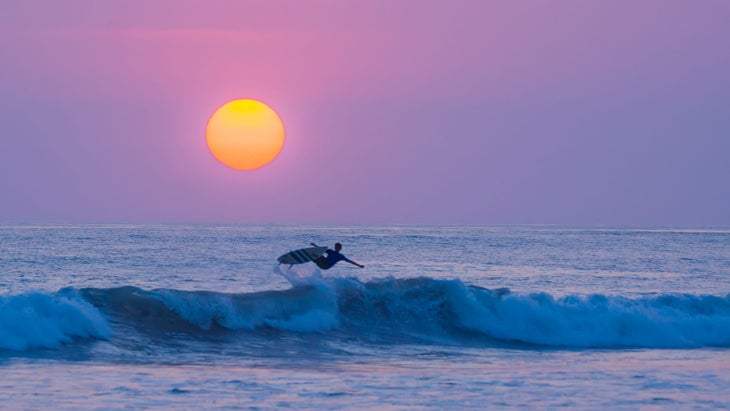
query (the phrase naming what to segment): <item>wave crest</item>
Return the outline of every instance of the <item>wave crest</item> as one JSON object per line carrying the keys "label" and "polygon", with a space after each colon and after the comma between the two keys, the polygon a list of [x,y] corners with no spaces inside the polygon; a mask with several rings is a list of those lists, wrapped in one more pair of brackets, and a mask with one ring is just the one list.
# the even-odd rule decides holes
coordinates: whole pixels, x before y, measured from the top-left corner
{"label": "wave crest", "polygon": [[75,338],[98,338],[105,339],[111,337],[111,330],[104,316],[93,306],[82,298],[72,288],[53,294],[34,292],[10,296],[0,296],[0,349],[5,349],[21,351],[31,348],[58,348],[61,344],[70,342]]}
{"label": "wave crest", "polygon": [[461,311],[460,319],[465,326],[495,338],[541,345],[573,347],[629,347],[682,348],[712,346],[730,346],[730,297],[679,295],[664,295],[634,299],[617,296],[594,295],[583,297],[570,295],[559,299],[544,293],[525,295],[510,294],[499,299],[484,293],[475,293],[474,297],[477,304],[471,304],[467,312]]}
{"label": "wave crest", "polygon": [[289,331],[315,332],[328,330],[337,327],[337,300],[329,287],[299,286],[285,291],[268,291],[240,294],[231,294],[208,291],[187,291],[170,289],[144,290],[133,287],[124,287],[109,289],[82,289],[82,294],[96,306],[109,315],[115,322],[130,326],[146,333],[184,332],[191,333],[221,329],[230,330],[253,330],[267,327]]}
{"label": "wave crest", "polygon": [[62,290],[55,294],[33,293],[0,298],[0,348],[22,350],[32,347],[56,347],[75,338],[111,338],[110,323],[119,339],[131,332],[168,340],[178,338],[181,332],[205,339],[208,334],[226,332],[257,333],[268,330],[303,333],[319,333],[329,338],[380,343],[436,343],[490,346],[605,348],[647,347],[654,348],[730,347],[730,296],[662,295],[638,298],[601,295],[555,297],[546,293],[520,294],[505,289],[491,290],[465,284],[459,280],[440,280],[423,277],[406,279],[388,278],[364,282],[351,278],[322,278],[314,276],[298,279],[291,289],[238,294],[167,289],[147,290],[131,287],[102,289]]}

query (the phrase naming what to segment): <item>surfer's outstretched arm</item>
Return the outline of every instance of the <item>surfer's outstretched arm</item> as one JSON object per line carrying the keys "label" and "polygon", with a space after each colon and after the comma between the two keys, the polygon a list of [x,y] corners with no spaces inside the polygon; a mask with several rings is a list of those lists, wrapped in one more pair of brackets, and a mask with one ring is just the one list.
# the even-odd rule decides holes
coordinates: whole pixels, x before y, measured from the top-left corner
{"label": "surfer's outstretched arm", "polygon": [[364,268],[364,265],[359,264],[353,261],[346,258],[345,257],[345,261],[347,261],[347,262],[359,267],[360,268]]}

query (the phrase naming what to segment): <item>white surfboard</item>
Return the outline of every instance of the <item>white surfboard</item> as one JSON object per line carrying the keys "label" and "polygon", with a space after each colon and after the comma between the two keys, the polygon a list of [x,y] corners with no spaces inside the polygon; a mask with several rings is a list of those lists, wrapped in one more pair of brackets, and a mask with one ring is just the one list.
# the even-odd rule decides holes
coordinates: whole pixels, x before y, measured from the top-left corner
{"label": "white surfboard", "polygon": [[328,247],[311,247],[296,250],[289,252],[278,257],[277,261],[281,264],[289,264],[291,265],[300,264],[316,260],[319,257],[323,255],[327,248]]}

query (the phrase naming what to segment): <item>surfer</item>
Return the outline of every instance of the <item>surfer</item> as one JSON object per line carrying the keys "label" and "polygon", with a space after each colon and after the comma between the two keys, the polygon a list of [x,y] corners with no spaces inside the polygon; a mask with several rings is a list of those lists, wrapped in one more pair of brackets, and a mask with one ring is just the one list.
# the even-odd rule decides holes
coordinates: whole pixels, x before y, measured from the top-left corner
{"label": "surfer", "polygon": [[[345,261],[359,267],[360,268],[364,268],[364,266],[346,258],[343,254],[339,253],[343,246],[339,243],[334,244],[334,250],[328,248],[325,252],[326,255],[323,255],[319,257],[314,261],[320,269],[326,270],[330,268],[340,261]],[[314,243],[309,243],[314,247],[319,247]]]}

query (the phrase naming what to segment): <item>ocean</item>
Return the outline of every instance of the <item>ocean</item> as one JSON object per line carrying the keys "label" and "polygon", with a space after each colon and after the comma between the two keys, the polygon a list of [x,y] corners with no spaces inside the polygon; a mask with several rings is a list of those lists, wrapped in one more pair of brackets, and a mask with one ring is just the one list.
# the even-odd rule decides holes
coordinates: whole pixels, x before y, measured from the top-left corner
{"label": "ocean", "polygon": [[[716,229],[517,226],[489,227],[424,226],[184,225],[5,225],[0,226],[0,409],[511,409],[515,408],[636,409],[730,409],[730,230]],[[343,244],[343,255],[366,266],[363,270],[343,262],[324,272],[312,264],[277,266],[276,257],[290,250],[308,246],[311,241],[322,245]]]}

